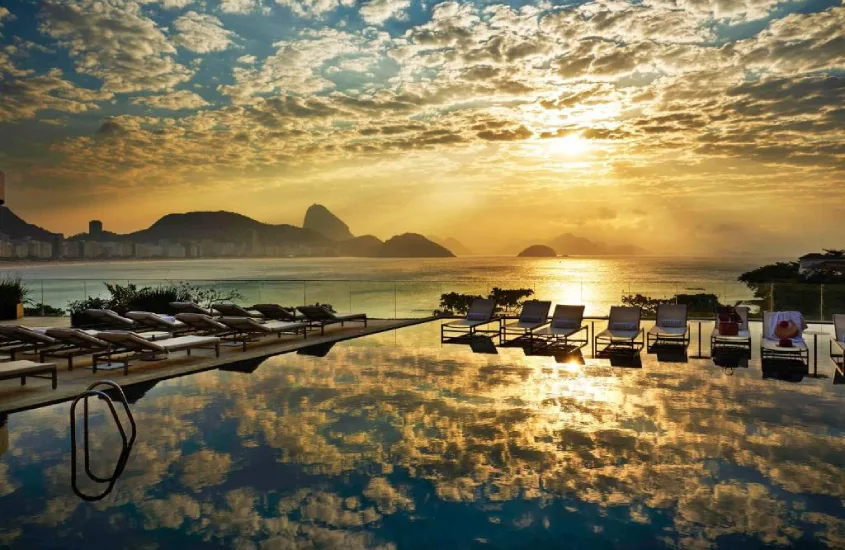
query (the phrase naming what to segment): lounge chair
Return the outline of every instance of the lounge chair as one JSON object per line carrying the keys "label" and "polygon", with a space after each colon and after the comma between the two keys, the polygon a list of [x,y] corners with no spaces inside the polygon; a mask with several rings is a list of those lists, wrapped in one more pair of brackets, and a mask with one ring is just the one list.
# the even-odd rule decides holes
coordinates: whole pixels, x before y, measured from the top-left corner
{"label": "lounge chair", "polygon": [[834,338],[830,338],[830,355],[832,360],[841,368],[845,368],[845,314],[834,314],[833,316],[834,332],[835,330]]}
{"label": "lounge chair", "polygon": [[[774,359],[799,360],[809,367],[809,349],[803,339],[803,332],[807,327],[802,315],[797,312],[767,312],[763,313],[763,322],[761,342],[761,360]],[[777,323],[784,321],[794,321],[798,330],[797,336],[790,338],[791,346],[781,346],[780,338],[775,333]]]}
{"label": "lounge chair", "polygon": [[19,354],[32,353],[36,354],[40,351],[57,345],[57,341],[44,333],[33,330],[31,328],[13,325],[0,325],[0,334],[15,343],[3,351],[9,354],[10,359],[14,361]]}
{"label": "lounge chair", "polygon": [[0,363],[0,380],[16,379],[20,377],[21,385],[26,385],[26,377],[33,377],[51,379],[53,389],[57,389],[57,369],[55,363],[37,363],[25,360],[20,360],[3,363]]}
{"label": "lounge chair", "polygon": [[748,324],[749,310],[748,306],[738,306],[733,309],[740,318],[739,325],[739,330],[737,335],[724,335],[719,332],[719,313],[724,311],[723,307],[717,310],[715,325],[711,335],[711,356],[715,350],[744,350],[750,358],[751,352],[751,337]]}
{"label": "lounge chair", "polygon": [[552,303],[549,301],[529,300],[524,303],[519,318],[515,321],[505,323],[502,327],[502,342],[508,342],[508,332],[517,333],[517,339],[527,337],[530,344],[533,340],[533,334],[535,330],[549,323],[548,317],[550,312]]}
{"label": "lounge chair", "polygon": [[659,304],[657,310],[656,321],[654,326],[650,328],[646,335],[647,349],[649,353],[656,345],[668,345],[688,347],[690,343],[690,331],[688,323],[688,306],[684,304]]}
{"label": "lounge chair", "polygon": [[85,314],[94,319],[98,320],[101,330],[112,330],[144,333],[144,338],[150,340],[157,340],[170,338],[172,335],[169,331],[155,330],[136,322],[132,319],[120,315],[113,310],[105,309],[90,309],[85,311]]}
{"label": "lounge chair", "polygon": [[222,337],[233,333],[232,329],[221,323],[215,318],[208,315],[196,313],[181,313],[176,315],[176,319],[182,323],[190,327],[199,335],[215,336]]}
{"label": "lounge chair", "polygon": [[90,355],[94,356],[106,354],[113,350],[111,344],[83,330],[70,328],[54,328],[46,330],[46,335],[54,339],[59,345],[40,352],[40,359],[42,363],[54,358],[64,359],[68,360],[68,371],[73,370],[73,361],[75,357]]}
{"label": "lounge chair", "polygon": [[126,318],[132,319],[141,330],[149,330],[165,332],[173,336],[178,336],[193,332],[192,328],[173,317],[148,312],[134,311],[126,313]]}
{"label": "lounge chair", "polygon": [[499,326],[495,330],[483,329],[479,330],[479,328],[494,322],[501,323],[500,319],[495,317],[496,302],[492,299],[486,299],[478,298],[473,301],[465,318],[445,323],[441,325],[441,341],[472,337],[479,333],[491,335],[500,333]]}
{"label": "lounge chair", "polygon": [[132,332],[121,332],[116,331],[99,333],[99,338],[110,343],[114,347],[113,351],[104,355],[95,356],[93,362],[93,370],[95,374],[101,364],[118,364],[123,366],[124,374],[128,374],[130,363],[135,360],[150,360],[167,359],[170,353],[181,351],[186,351],[187,355],[191,355],[191,351],[197,349],[214,349],[216,358],[220,356],[220,338],[203,336],[184,336],[156,341],[147,340]]}
{"label": "lounge chair", "polygon": [[[611,306],[607,329],[594,336],[594,345],[597,353],[609,352],[619,350],[628,350],[633,351],[641,349],[644,345],[644,332],[641,327],[641,311],[640,307],[618,306]],[[599,350],[600,344],[605,344],[605,349]]]}
{"label": "lounge chair", "polygon": [[305,321],[313,328],[319,327],[322,335],[324,334],[326,326],[339,323],[342,327],[346,322],[362,322],[365,328],[368,322],[367,315],[362,313],[352,314],[336,314],[321,306],[302,306],[297,308],[304,317],[303,321]]}
{"label": "lounge chair", "polygon": [[260,319],[263,318],[262,314],[257,311],[246,309],[234,304],[222,303],[217,303],[212,305],[212,308],[223,316],[230,317],[248,317]]}
{"label": "lounge chair", "polygon": [[246,351],[248,342],[254,341],[262,336],[275,335],[279,338],[284,334],[298,334],[301,330],[305,338],[307,338],[308,323],[304,322],[295,322],[269,321],[265,323],[260,323],[254,319],[247,317],[220,317],[219,322],[231,329],[233,334],[232,339],[236,342],[242,343],[243,351]]}
{"label": "lounge chair", "polygon": [[173,302],[169,305],[179,313],[190,313],[201,314],[211,316],[214,314],[213,310],[200,306],[192,302]]}
{"label": "lounge chair", "polygon": [[277,304],[257,304],[252,307],[252,309],[260,313],[265,318],[270,320],[289,321],[291,322],[301,320],[301,316],[297,316],[295,308],[287,308]]}
{"label": "lounge chair", "polygon": [[[589,328],[583,324],[585,305],[556,305],[551,321],[546,326],[534,331],[534,336],[549,347],[557,347],[562,346],[567,349],[571,346],[579,349],[589,344]],[[581,332],[585,333],[579,336]]]}

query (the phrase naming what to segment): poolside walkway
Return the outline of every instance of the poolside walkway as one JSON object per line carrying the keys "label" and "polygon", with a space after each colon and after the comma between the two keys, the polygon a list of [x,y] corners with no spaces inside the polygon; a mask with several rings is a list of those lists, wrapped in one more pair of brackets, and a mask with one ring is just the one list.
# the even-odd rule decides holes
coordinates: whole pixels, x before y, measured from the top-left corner
{"label": "poolside walkway", "polygon": [[[0,414],[39,407],[72,399],[85,390],[94,381],[104,379],[112,380],[123,386],[157,381],[221,367],[234,368],[255,366],[268,357],[296,351],[306,347],[337,342],[429,321],[425,319],[399,320],[371,319],[365,329],[358,324],[343,327],[337,326],[326,327],[326,334],[321,336],[319,332],[311,333],[307,339],[297,336],[271,337],[250,344],[246,352],[241,351],[241,347],[222,346],[220,358],[215,358],[212,350],[196,350],[190,357],[180,353],[173,354],[170,359],[163,361],[137,361],[132,363],[128,375],[124,375],[122,369],[111,371],[99,370],[95,376],[90,368],[90,358],[80,357],[75,360],[73,371],[67,371],[67,361],[58,360],[58,388],[53,391],[50,381],[36,378],[28,378],[25,387],[16,380],[0,381]],[[69,318],[35,318],[22,319],[17,324],[35,327],[52,326],[68,326]],[[24,355],[21,359],[38,360],[36,356]]]}

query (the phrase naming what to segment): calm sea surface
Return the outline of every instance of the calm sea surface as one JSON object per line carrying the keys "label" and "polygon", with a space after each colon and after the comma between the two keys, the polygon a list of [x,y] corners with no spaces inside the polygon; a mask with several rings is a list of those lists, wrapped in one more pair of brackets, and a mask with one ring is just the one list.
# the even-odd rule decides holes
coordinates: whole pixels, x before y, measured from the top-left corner
{"label": "calm sea surface", "polygon": [[662,258],[652,257],[578,257],[549,259],[466,257],[447,259],[356,259],[352,258],[159,261],[71,264],[32,264],[6,265],[5,271],[20,274],[31,287],[33,300],[60,307],[87,296],[104,294],[103,281],[157,285],[173,281],[194,281],[203,286],[212,285],[237,289],[243,296],[243,303],[274,302],[292,305],[317,302],[330,303],[340,311],[365,311],[374,316],[416,316],[428,313],[436,307],[441,293],[453,291],[486,294],[492,286],[534,289],[537,297],[561,303],[585,303],[589,315],[603,314],[625,294],[641,293],[663,298],[678,293],[711,292],[730,302],[751,298],[747,288],[735,280],[740,273],[771,261],[767,259]]}
{"label": "calm sea surface", "polygon": [[[0,547],[17,549],[218,548],[252,550],[299,549],[628,549],[845,548],[845,435],[841,414],[845,388],[825,363],[826,376],[793,383],[766,376],[755,359],[747,368],[723,370],[708,360],[665,362],[643,352],[642,368],[618,368],[602,360],[528,356],[519,348],[500,348],[474,354],[469,346],[439,344],[439,323],[431,323],[243,366],[242,372],[214,371],[128,388],[139,433],[126,466],[113,491],[94,503],[82,501],[72,490],[68,403],[12,415],[0,426]],[[114,470],[120,447],[116,430],[102,403],[93,402],[91,471],[102,478]],[[82,476],[78,488],[93,497],[106,489]]]}

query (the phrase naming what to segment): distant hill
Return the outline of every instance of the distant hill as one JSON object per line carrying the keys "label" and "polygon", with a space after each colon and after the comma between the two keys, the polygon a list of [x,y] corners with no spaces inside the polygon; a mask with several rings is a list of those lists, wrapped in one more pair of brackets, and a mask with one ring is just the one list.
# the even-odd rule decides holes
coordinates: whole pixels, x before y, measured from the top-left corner
{"label": "distant hill", "polygon": [[550,247],[543,245],[532,245],[527,248],[518,254],[518,257],[557,257],[557,252]]}
{"label": "distant hill", "polygon": [[183,241],[208,239],[221,242],[251,242],[254,234],[263,244],[296,244],[316,246],[329,246],[333,244],[329,239],[314,231],[285,224],[279,225],[264,224],[244,215],[223,211],[217,212],[193,212],[181,214],[169,214],[154,223],[150,228],[124,236],[135,242],[156,242],[160,240]]}
{"label": "distant hill", "polygon": [[5,207],[0,207],[0,232],[15,240],[30,238],[35,240],[50,241],[55,234],[38,226],[29,223],[20,218],[11,210]]}
{"label": "distant hill", "polygon": [[304,220],[303,228],[313,231],[335,241],[342,241],[351,239],[354,237],[345,223],[323,206],[318,204],[313,204],[307,209]]}
{"label": "distant hill", "polygon": [[646,254],[645,250],[637,246],[625,244],[619,245],[612,245],[594,241],[568,233],[563,233],[547,244],[560,254],[565,255],[637,255]]}
{"label": "distant hill", "polygon": [[469,256],[473,254],[467,247],[455,238],[449,238],[443,239],[436,236],[426,235],[426,238],[446,248],[457,256]]}
{"label": "distant hill", "polygon": [[379,257],[394,258],[416,258],[439,257],[454,257],[455,255],[448,249],[428,239],[422,235],[413,233],[406,233],[401,235],[395,236],[385,242],[379,252]]}
{"label": "distant hill", "polygon": [[342,241],[339,245],[339,253],[341,256],[356,257],[378,257],[381,249],[384,244],[381,240],[374,236],[370,235],[365,235]]}

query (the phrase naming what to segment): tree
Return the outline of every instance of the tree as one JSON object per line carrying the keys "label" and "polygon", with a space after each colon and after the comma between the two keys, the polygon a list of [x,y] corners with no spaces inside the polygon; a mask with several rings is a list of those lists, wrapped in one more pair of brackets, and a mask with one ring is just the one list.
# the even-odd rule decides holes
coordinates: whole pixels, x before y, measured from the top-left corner
{"label": "tree", "polygon": [[488,297],[496,301],[497,306],[497,310],[507,314],[514,314],[520,307],[525,298],[532,296],[535,292],[531,289],[502,289],[498,287],[494,287]]}

